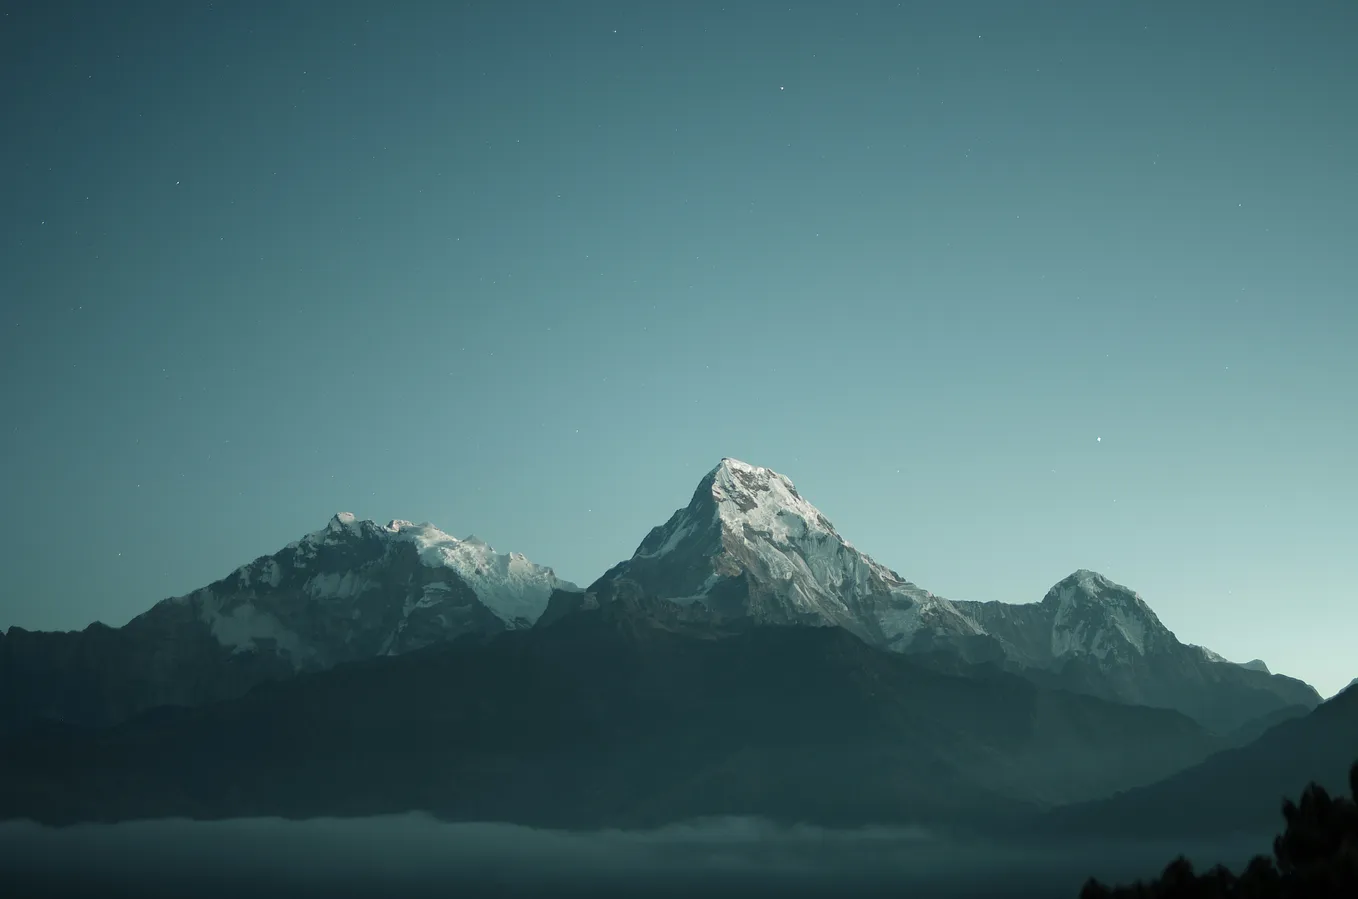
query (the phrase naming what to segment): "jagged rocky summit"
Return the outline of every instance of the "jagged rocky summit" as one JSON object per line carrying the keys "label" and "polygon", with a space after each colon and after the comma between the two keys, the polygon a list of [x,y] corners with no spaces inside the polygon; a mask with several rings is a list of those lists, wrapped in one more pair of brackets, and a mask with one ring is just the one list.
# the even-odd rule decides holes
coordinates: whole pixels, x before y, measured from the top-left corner
{"label": "jagged rocky summit", "polygon": [[[589,593],[604,602],[629,592],[684,606],[697,605],[717,619],[745,619],[756,624],[800,624],[840,626],[875,645],[906,649],[922,633],[941,638],[984,637],[983,631],[945,599],[923,590],[856,549],[838,533],[829,520],[799,494],[791,481],[781,474],[727,458],[702,480],[687,507],[676,511],[664,525],[652,529],[630,559],[614,567],[589,588]],[[547,613],[549,622],[564,610],[560,608]],[[579,602],[579,598],[561,597],[557,603]]]}

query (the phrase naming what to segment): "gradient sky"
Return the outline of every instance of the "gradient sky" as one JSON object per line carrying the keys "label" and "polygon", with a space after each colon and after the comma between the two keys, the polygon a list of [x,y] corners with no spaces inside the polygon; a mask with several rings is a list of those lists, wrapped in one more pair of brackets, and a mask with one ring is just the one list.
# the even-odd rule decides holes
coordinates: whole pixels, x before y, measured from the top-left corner
{"label": "gradient sky", "polygon": [[1092,568],[1136,589],[1182,639],[1305,678],[1329,695],[1358,674],[1358,410],[1358,3],[1332,2],[562,2],[61,2],[0,4],[0,571],[0,626],[55,629],[122,623],[163,597],[185,593],[324,524],[333,512],[424,521],[525,554],[583,585],[626,556],[725,455],[784,471],[854,544],[924,587],[954,599],[1033,601],[1074,568]]}

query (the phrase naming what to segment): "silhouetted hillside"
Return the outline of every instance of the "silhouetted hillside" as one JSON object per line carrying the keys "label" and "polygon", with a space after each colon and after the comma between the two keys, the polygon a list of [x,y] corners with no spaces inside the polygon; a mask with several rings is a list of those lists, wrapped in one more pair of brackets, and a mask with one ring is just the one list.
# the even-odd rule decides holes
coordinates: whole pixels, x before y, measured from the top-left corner
{"label": "silhouetted hillside", "polygon": [[1347,767],[1358,752],[1358,689],[1349,688],[1307,715],[1275,725],[1253,743],[1221,752],[1158,783],[1109,798],[1050,811],[1036,826],[1045,833],[1113,836],[1118,837],[1187,838],[1235,832],[1253,834],[1269,833],[1274,823],[1272,804],[1312,780],[1333,791],[1344,789]]}
{"label": "silhouetted hillside", "polygon": [[1334,798],[1320,785],[1310,783],[1297,804],[1285,799],[1282,811],[1287,827],[1274,841],[1272,857],[1257,855],[1239,876],[1220,866],[1203,873],[1196,872],[1189,860],[1181,856],[1170,863],[1157,880],[1112,889],[1091,878],[1080,893],[1081,899],[1352,899],[1358,895],[1358,763],[1354,764],[1349,773],[1349,796]]}
{"label": "silhouetted hillside", "polygon": [[0,817],[30,817],[50,823],[172,816],[356,816],[424,809],[448,818],[574,827],[657,824],[705,815],[742,814],[843,825],[871,822],[966,822],[1099,795],[1163,777],[1208,755],[1217,743],[1184,715],[1039,688],[1017,677],[959,678],[929,670],[835,628],[754,628],[720,638],[690,632],[624,600],[538,628],[350,665],[259,687],[243,698],[192,708],[164,709],[102,732],[50,725],[0,748]]}

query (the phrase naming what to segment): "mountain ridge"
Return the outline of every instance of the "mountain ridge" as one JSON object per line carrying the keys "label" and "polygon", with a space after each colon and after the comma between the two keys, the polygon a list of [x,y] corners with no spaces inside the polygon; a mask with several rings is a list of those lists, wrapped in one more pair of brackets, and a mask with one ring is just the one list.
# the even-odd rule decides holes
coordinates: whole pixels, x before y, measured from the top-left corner
{"label": "mountain ridge", "polygon": [[[116,727],[94,730],[53,723],[0,744],[0,816],[57,824],[154,817],[357,816],[422,809],[453,820],[497,820],[551,827],[636,827],[714,815],[762,815],[781,820],[851,826],[873,823],[963,825],[1148,783],[1209,755],[1221,744],[1183,714],[1044,689],[1002,672],[956,677],[920,665],[909,656],[874,647],[842,628],[746,626],[721,634],[684,625],[685,608],[629,594],[541,626],[359,661],[268,683],[223,702],[145,712]],[[429,684],[466,685],[431,693]]]}
{"label": "mountain ridge", "polygon": [[43,634],[13,628],[0,638],[0,731],[42,717],[109,725],[155,705],[189,705],[232,697],[258,683],[359,659],[407,652],[438,643],[538,626],[624,598],[658,600],[645,607],[675,627],[728,634],[751,626],[834,625],[880,648],[930,657],[942,670],[959,663],[997,665],[1045,687],[1182,711],[1221,734],[1235,733],[1288,707],[1315,707],[1320,696],[1299,681],[1226,661],[1205,648],[1182,645],[1135,592],[1082,568],[1055,584],[1040,602],[1018,605],[948,600],[920,587],[855,548],[784,474],[726,457],[701,480],[687,504],[646,534],[631,556],[612,567],[584,590],[516,553],[498,553],[474,536],[459,541],[432,526],[396,519],[384,525],[339,512],[318,530],[187,595],[161,601],[123,627]]}
{"label": "mountain ridge", "polygon": [[12,626],[0,641],[0,732],[41,717],[97,725],[112,724],[157,705],[190,705],[238,696],[256,684],[365,657],[405,652],[469,634],[488,634],[532,625],[554,589],[579,589],[516,553],[499,554],[482,541],[457,541],[432,526],[394,520],[385,526],[340,512],[321,528],[190,593],[160,601],[118,629],[95,623],[81,631],[33,632]]}

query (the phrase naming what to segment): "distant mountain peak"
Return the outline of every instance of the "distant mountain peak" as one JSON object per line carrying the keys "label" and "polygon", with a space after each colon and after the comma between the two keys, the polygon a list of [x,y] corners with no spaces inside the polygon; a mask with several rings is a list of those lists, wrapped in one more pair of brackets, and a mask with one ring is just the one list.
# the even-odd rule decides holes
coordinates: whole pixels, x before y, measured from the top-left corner
{"label": "distant mountain peak", "polygon": [[1154,619],[1157,626],[1161,626],[1154,613],[1137,592],[1112,580],[1101,573],[1087,569],[1079,569],[1055,584],[1044,597],[1041,602],[1059,607],[1089,605],[1111,608],[1120,607],[1130,609]]}
{"label": "distant mountain peak", "polygon": [[[167,603],[192,603],[219,641],[238,650],[253,649],[262,638],[274,642],[300,666],[308,656],[341,657],[359,630],[379,630],[386,634],[381,653],[396,652],[416,640],[414,621],[424,621],[417,640],[429,643],[466,628],[477,613],[465,611],[471,597],[508,628],[530,624],[542,613],[553,590],[579,590],[575,585],[559,579],[551,568],[533,563],[517,553],[499,553],[479,539],[458,540],[430,524],[394,519],[385,525],[345,512],[334,514],[325,527],[237,569],[225,579]],[[328,620],[331,637],[310,631],[321,617]],[[327,645],[333,634],[347,634],[338,646]]]}
{"label": "distant mountain peak", "polygon": [[1075,589],[1079,590],[1078,596],[1087,599],[1119,599],[1136,595],[1130,589],[1116,583],[1101,573],[1088,569],[1079,569],[1058,582],[1048,593],[1049,597]]}
{"label": "distant mountain peak", "polygon": [[767,623],[837,624],[876,644],[904,648],[922,631],[929,635],[975,637],[981,630],[944,599],[922,590],[852,547],[817,508],[802,497],[789,478],[773,470],[726,457],[701,480],[687,507],[676,511],[664,524],[652,529],[629,560],[613,568],[590,589],[610,601],[629,582],[644,595],[681,604],[700,602],[719,615]]}
{"label": "distant mountain peak", "polygon": [[1102,659],[1122,644],[1142,656],[1175,639],[1136,592],[1090,569],[1079,569],[1055,584],[1042,600],[1042,605],[1055,609],[1052,652],[1056,658],[1074,652],[1088,652]]}
{"label": "distant mountain peak", "polygon": [[[84,631],[37,637],[41,642],[54,638],[64,646],[51,660],[29,668],[34,685],[17,704],[0,701],[0,732],[12,721],[54,718],[99,725],[118,722],[152,707],[201,703],[239,695],[262,682],[344,663],[401,654],[466,637],[481,638],[529,627],[539,619],[554,594],[570,595],[580,589],[517,553],[499,553],[479,539],[457,540],[432,525],[395,519],[383,524],[344,512],[333,515],[321,528],[190,593],[163,600],[118,629],[92,626]],[[14,652],[31,652],[12,628],[0,645],[0,671],[10,672]],[[39,656],[47,653],[40,643],[32,643]]]}

